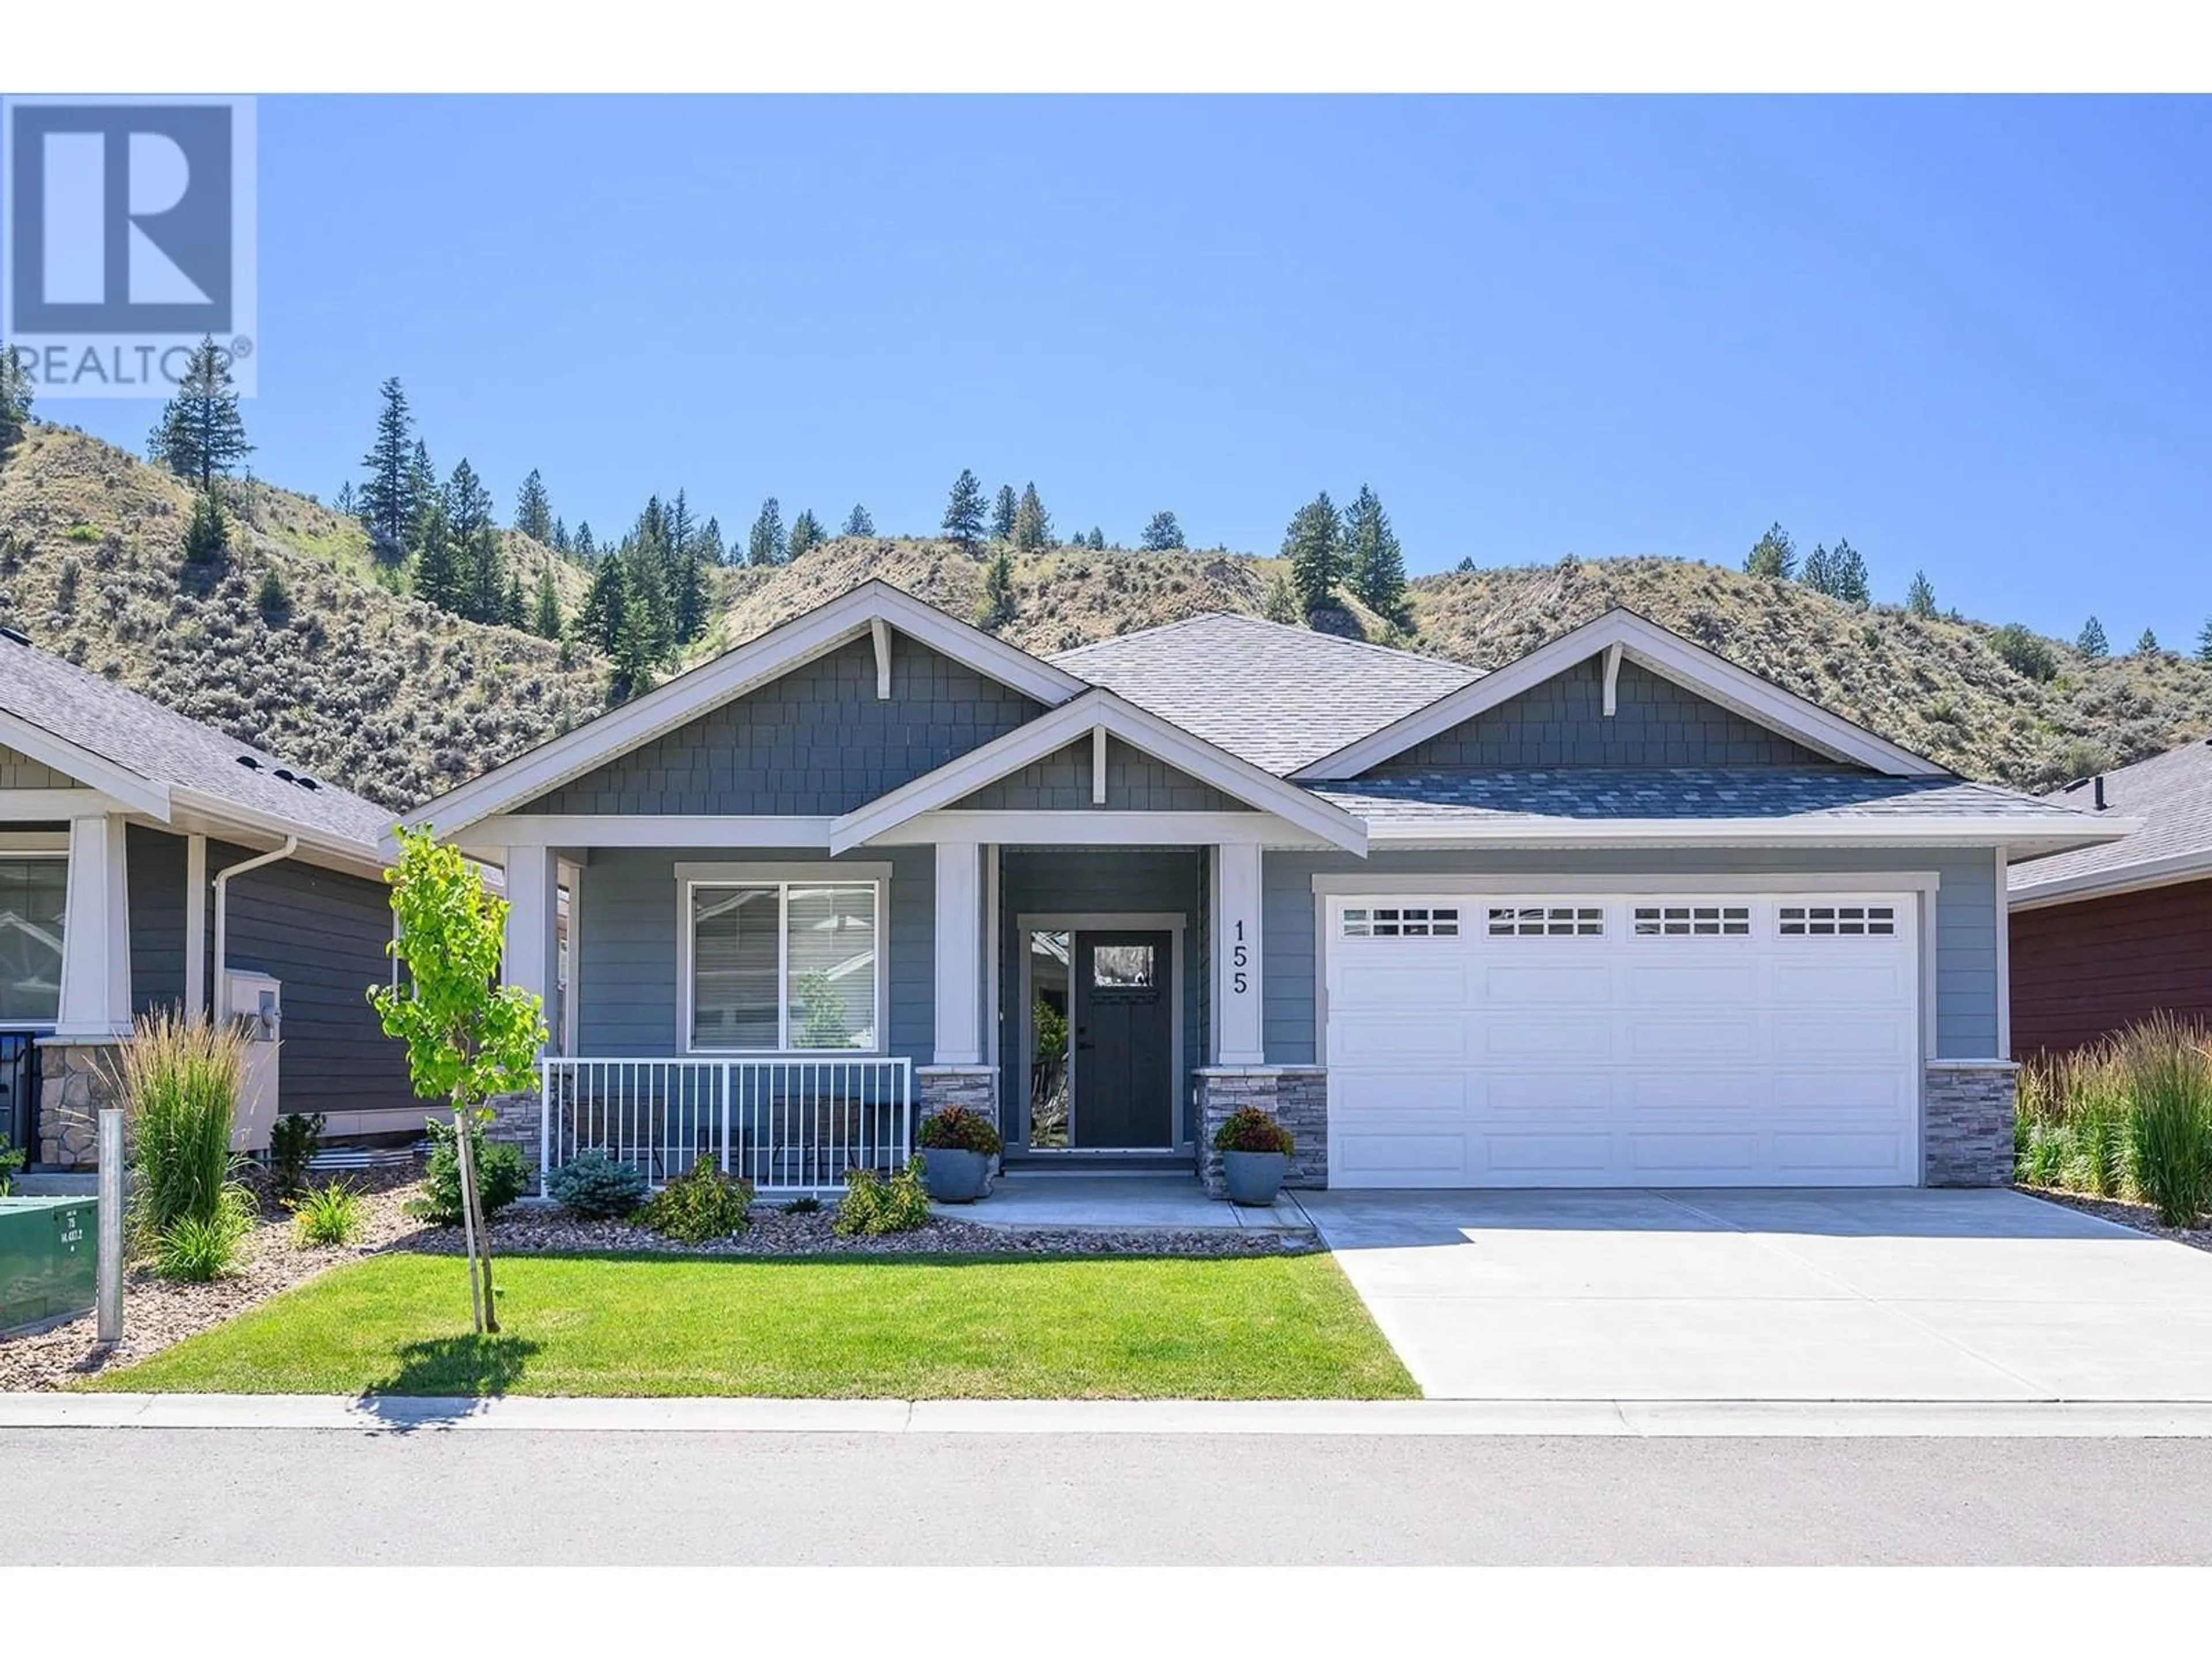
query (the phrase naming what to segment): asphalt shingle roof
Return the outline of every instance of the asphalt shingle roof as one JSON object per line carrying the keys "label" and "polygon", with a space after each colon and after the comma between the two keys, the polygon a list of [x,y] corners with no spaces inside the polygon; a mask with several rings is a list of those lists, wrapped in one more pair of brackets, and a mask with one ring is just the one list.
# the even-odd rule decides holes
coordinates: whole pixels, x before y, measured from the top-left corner
{"label": "asphalt shingle roof", "polygon": [[[2142,820],[2142,829],[2121,841],[2021,862],[2010,868],[2008,885],[2015,892],[2058,880],[2122,872],[2136,866],[2212,851],[2212,739],[2197,741],[2104,775],[2105,814]],[[2094,786],[2083,781],[2044,798],[2083,812],[2094,812]]]}
{"label": "asphalt shingle roof", "polygon": [[1951,778],[1896,777],[1829,769],[1549,769],[1428,773],[1328,785],[1315,793],[1375,824],[1621,819],[1762,819],[1938,817],[1994,815],[2020,818],[2025,825],[2063,829],[2079,824],[2081,817],[2069,807],[1996,787]]}
{"label": "asphalt shingle roof", "polygon": [[[324,780],[312,790],[273,776],[277,767],[306,775],[269,752],[242,744],[157,702],[27,645],[0,636],[0,708],[53,735],[145,777],[374,848],[397,815]],[[238,763],[241,754],[254,757],[258,769]]]}
{"label": "asphalt shingle roof", "polygon": [[1063,668],[1277,775],[1285,775],[1479,678],[1481,672],[1460,664],[1231,614],[1214,612],[1070,650],[1049,659]]}

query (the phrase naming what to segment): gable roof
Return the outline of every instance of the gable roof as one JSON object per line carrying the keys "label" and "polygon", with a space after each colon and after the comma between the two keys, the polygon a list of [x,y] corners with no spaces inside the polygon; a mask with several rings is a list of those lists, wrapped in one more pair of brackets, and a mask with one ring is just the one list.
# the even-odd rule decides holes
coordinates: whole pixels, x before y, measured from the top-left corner
{"label": "gable roof", "polygon": [[1053,663],[1270,772],[1283,776],[1481,678],[1480,671],[1462,664],[1229,613],[1211,612],[1058,653]]}
{"label": "gable roof", "polygon": [[959,621],[878,579],[872,578],[829,601],[413,810],[400,821],[411,828],[434,823],[441,836],[504,812],[859,637],[874,634],[879,652],[889,652],[888,629],[904,635],[1050,707],[1064,702],[1087,689],[1078,677]]}
{"label": "gable roof", "polygon": [[1616,653],[1709,700],[1836,761],[1894,776],[1948,776],[1945,769],[1732,663],[1637,613],[1617,607],[1504,666],[1361,736],[1298,769],[1292,775],[1307,781],[1345,781],[1519,695],[1597,654]]}
{"label": "gable roof", "polygon": [[266,750],[245,744],[128,689],[7,635],[0,635],[0,741],[100,791],[145,817],[167,824],[182,811],[263,834],[298,834],[306,842],[371,861],[380,837],[397,815],[335,785],[316,778],[313,787],[289,780],[312,776]]}
{"label": "gable roof", "polygon": [[2019,862],[2008,870],[2009,898],[2014,907],[2088,897],[2100,894],[2212,876],[2212,739],[2204,739],[2101,775],[2103,808],[2094,806],[2100,779],[2080,779],[2043,798],[2104,821],[2123,817],[2141,822],[2141,830],[2124,841]]}

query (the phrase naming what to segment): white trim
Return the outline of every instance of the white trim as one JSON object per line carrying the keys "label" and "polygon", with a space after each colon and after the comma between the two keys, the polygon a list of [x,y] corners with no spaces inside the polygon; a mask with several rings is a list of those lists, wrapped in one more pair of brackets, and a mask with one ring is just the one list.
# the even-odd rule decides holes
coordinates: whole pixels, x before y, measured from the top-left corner
{"label": "white trim", "polygon": [[558,862],[550,849],[543,848],[511,848],[504,867],[507,909],[502,966],[503,983],[536,994],[544,1009],[550,1010],[557,984]]}
{"label": "white trim", "polygon": [[516,813],[489,817],[467,830],[459,838],[471,847],[535,846],[586,848],[828,848],[831,819],[823,817],[618,814],[550,815]]}
{"label": "white trim", "polygon": [[[1095,689],[840,817],[831,825],[830,848],[835,853],[874,840],[921,814],[951,805],[988,784],[1058,751],[1101,727],[1132,746],[1263,811],[1271,812],[1334,846],[1358,854],[1365,851],[1365,828],[1355,816],[1170,724],[1103,689]],[[1160,813],[1139,816],[1170,820],[1194,815]]]}
{"label": "white trim", "polygon": [[517,806],[863,635],[872,635],[879,622],[1048,706],[1062,703],[1085,691],[1087,683],[964,623],[878,580],[872,579],[842,595],[411,811],[399,821],[410,829],[434,823],[443,837]]}
{"label": "white trim", "polygon": [[130,804],[110,794],[94,789],[60,788],[53,789],[0,789],[0,823],[63,820],[107,812],[122,812],[134,810]]}
{"label": "white trim", "polygon": [[986,1067],[995,1072],[1002,1063],[1003,1032],[1001,848],[995,843],[984,846],[984,938],[982,945],[985,977],[985,1000],[982,1012]]}
{"label": "white trim", "polygon": [[883,617],[872,618],[870,625],[877,672],[877,697],[878,701],[890,701],[892,695],[891,637],[889,625]]}
{"label": "white trim", "polygon": [[166,823],[169,815],[169,787],[60,737],[11,710],[0,708],[0,742],[55,771],[61,772],[118,799],[133,810]]}
{"label": "white trim", "polygon": [[2212,848],[2030,884],[2008,882],[2007,894],[2010,909],[2021,910],[2178,884],[2212,876]]}
{"label": "white trim", "polygon": [[187,1016],[209,1018],[208,987],[208,837],[196,834],[186,836],[184,1000]]}
{"label": "white trim", "polygon": [[[835,1054],[857,1059],[890,1057],[889,939],[890,866],[858,863],[805,865],[678,864],[675,867],[678,963],[676,1053],[684,1058],[739,1059],[774,1055]],[[805,1050],[779,1045],[763,1048],[699,1048],[693,1043],[692,1021],[695,997],[692,889],[696,886],[760,885],[778,887],[778,1039],[789,1036],[788,886],[809,884],[869,885],[874,888],[874,1045],[866,1049]],[[571,997],[580,988],[572,958]]]}
{"label": "white trim", "polygon": [[981,1002],[982,981],[982,863],[981,846],[975,842],[941,842],[935,846],[933,931],[934,1007],[933,1064],[937,1066],[980,1066],[985,1063]]}
{"label": "white trim", "polygon": [[172,791],[173,814],[168,822],[172,830],[209,834],[234,843],[251,845],[246,837],[258,835],[277,843],[291,842],[294,854],[309,862],[380,882],[390,864],[377,845],[180,787]]}
{"label": "white trim", "polygon": [[[1018,1127],[1020,1144],[1025,1154],[1047,1160],[1118,1152],[1182,1152],[1193,1150],[1194,1138],[1182,1133],[1182,1121],[1188,1106],[1183,975],[1186,971],[1185,915],[1179,912],[1045,912],[1017,915],[1015,947],[1020,957],[1021,1017],[1016,1053],[1019,1116],[1006,1121]],[[1085,932],[1165,931],[1171,934],[1172,1024],[1170,1095],[1170,1141],[1164,1146],[1139,1148],[1079,1147],[1036,1149],[1030,1144],[1029,1089],[1035,1060],[1031,1054],[1034,988],[1028,934],[1037,931],[1066,933],[1070,935],[1067,1054],[1071,1143],[1075,1131],[1077,1060],[1074,1020],[1076,935]]]}
{"label": "white trim", "polygon": [[1091,761],[1091,800],[1094,806],[1103,807],[1107,805],[1107,787],[1109,735],[1103,724],[1092,727]]}
{"label": "white trim", "polygon": [[1938,872],[1753,872],[1706,874],[1662,872],[1606,874],[1501,873],[1328,873],[1311,876],[1312,890],[1322,897],[1377,894],[1591,893],[1627,897],[1676,893],[1737,894],[1937,892],[1942,884]]}
{"label": "white trim", "polygon": [[1602,716],[1608,719],[1615,717],[1617,713],[1617,681],[1624,648],[1619,641],[1607,647],[1605,650],[1602,690]]}
{"label": "white trim", "polygon": [[58,1038],[77,1040],[118,1037],[130,1030],[131,997],[125,819],[112,813],[70,820],[66,873],[62,962],[54,1030]]}
{"label": "white trim", "polygon": [[1831,816],[1779,820],[1769,818],[1674,818],[1582,820],[1559,818],[1395,823],[1370,826],[1370,844],[1379,847],[1524,847],[1867,846],[2049,846],[2060,850],[2119,839],[2136,826],[2084,817],[2084,831],[2020,817],[1992,814],[1984,816]]}
{"label": "white trim", "polygon": [[944,839],[1011,845],[1087,846],[1197,846],[1237,844],[1313,850],[1332,849],[1336,843],[1301,830],[1271,813],[1184,811],[1127,812],[1101,809],[1061,811],[957,811],[927,812],[870,838],[866,845],[872,848],[933,844]]}
{"label": "white trim", "polygon": [[1996,975],[1996,1047],[2000,1054],[2010,1054],[2013,1048],[2010,999],[2008,872],[2007,848],[2002,844],[1994,849],[1995,870],[1994,924]]}
{"label": "white trim", "polygon": [[1347,779],[1501,703],[1614,646],[1638,665],[1772,730],[1839,761],[1860,764],[1893,776],[1943,776],[1946,769],[1723,659],[1635,613],[1617,608],[1292,774],[1299,781]]}
{"label": "white trim", "polygon": [[562,996],[562,1028],[559,1035],[560,1052],[564,1057],[579,1053],[580,989],[582,982],[582,931],[581,925],[583,866],[563,859],[557,866],[569,895],[567,915],[568,976]]}

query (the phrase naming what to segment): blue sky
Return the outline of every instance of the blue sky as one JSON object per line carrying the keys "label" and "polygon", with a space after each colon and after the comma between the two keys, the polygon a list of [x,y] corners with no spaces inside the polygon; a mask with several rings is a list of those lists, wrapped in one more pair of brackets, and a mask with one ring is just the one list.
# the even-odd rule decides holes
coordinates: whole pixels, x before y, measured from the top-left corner
{"label": "blue sky", "polygon": [[[2212,610],[2212,567],[2197,544],[2212,504],[2210,108],[2203,100],[266,100],[260,106],[260,396],[246,411],[262,476],[329,497],[367,449],[381,378],[402,377],[441,471],[465,454],[502,502],[535,465],[567,520],[618,531],[651,491],[677,489],[739,534],[767,494],[834,521],[860,500],[885,531],[932,529],[957,471],[1038,486],[1058,523],[1130,542],[1154,508],[1174,508],[1194,542],[1272,552],[1299,501],[1372,483],[1391,511],[1414,569],[1650,553],[1733,562],[1778,518],[1804,546],[1847,535],[1889,600],[1925,568],[1942,604],[2070,635],[2093,611],[2121,643],[2148,624],[2180,645]],[[40,412],[137,446],[149,408],[47,399]]]}

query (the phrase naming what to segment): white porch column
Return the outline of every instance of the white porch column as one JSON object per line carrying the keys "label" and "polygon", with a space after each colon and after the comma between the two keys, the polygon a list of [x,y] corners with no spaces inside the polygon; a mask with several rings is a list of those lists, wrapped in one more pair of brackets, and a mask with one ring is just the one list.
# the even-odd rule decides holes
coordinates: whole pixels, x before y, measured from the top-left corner
{"label": "white porch column", "polygon": [[940,1066],[980,1066],[983,1061],[981,1000],[983,948],[981,917],[981,848],[977,842],[939,842],[935,847],[934,963],[934,1064]]}
{"label": "white porch column", "polygon": [[504,982],[537,993],[543,1000],[549,1021],[553,1014],[557,975],[557,897],[558,863],[551,848],[541,846],[507,848],[504,868],[508,909],[506,929]]}
{"label": "white porch column", "polygon": [[1261,936],[1261,848],[1251,844],[1224,844],[1214,848],[1212,958],[1216,1064],[1226,1066],[1264,1064]]}
{"label": "white porch column", "polygon": [[100,815],[70,820],[62,970],[56,1037],[96,1040],[130,1031],[131,991],[125,820],[119,816]]}

